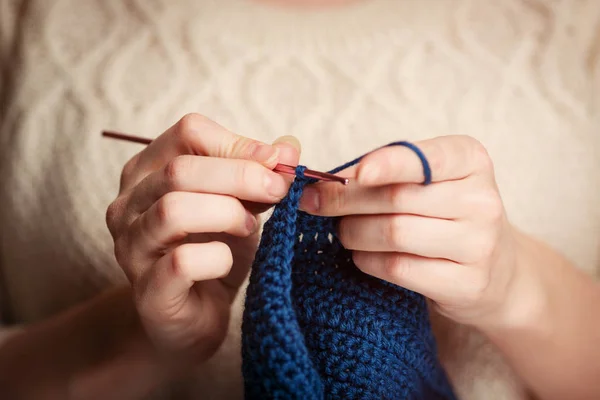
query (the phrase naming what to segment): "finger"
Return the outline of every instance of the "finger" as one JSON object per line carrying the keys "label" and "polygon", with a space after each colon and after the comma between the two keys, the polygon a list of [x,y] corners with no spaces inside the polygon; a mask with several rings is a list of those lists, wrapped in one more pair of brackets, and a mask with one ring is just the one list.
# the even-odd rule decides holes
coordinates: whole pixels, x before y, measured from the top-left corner
{"label": "finger", "polygon": [[[425,156],[431,169],[432,182],[437,182],[463,179],[471,175],[485,171],[491,172],[491,161],[484,147],[476,140],[467,136],[444,136],[415,143]],[[425,179],[423,163],[414,151],[404,146],[390,146],[375,151],[365,156],[361,161],[358,168],[357,178],[361,185],[383,185],[393,183],[422,183]]]}
{"label": "finger", "polygon": [[355,180],[357,169],[357,165],[353,165],[334,174],[348,179],[348,185],[341,185],[337,182],[320,182],[308,185],[303,189],[303,193],[300,200],[299,208],[303,211],[308,212],[314,215],[333,216],[339,212],[333,210],[346,209],[345,201],[348,196],[352,196],[356,193],[361,190]]}
{"label": "finger", "polygon": [[232,254],[228,246],[221,242],[210,242],[208,243],[193,243],[180,245],[161,258],[145,273],[143,278],[134,287],[139,304],[149,315],[156,314],[167,316],[174,316],[186,300],[192,287],[196,282],[222,278],[228,274],[233,264]]}
{"label": "finger", "polygon": [[409,214],[448,219],[454,219],[463,217],[469,214],[469,185],[468,181],[442,182],[426,186],[412,183],[393,184],[382,186],[364,186],[352,181],[346,186],[328,182],[318,183],[305,188],[300,203],[300,209],[314,215],[335,217],[333,216],[380,214]]}
{"label": "finger", "polygon": [[291,135],[288,135],[277,138],[273,143],[273,146],[279,150],[278,162],[289,165],[296,166],[299,162],[301,151],[301,145],[297,138]]}
{"label": "finger", "polygon": [[[282,136],[274,141],[273,146],[277,148],[279,153],[278,162],[288,165],[294,166],[298,165],[301,151],[301,146],[298,140],[292,136]],[[272,206],[272,202],[268,203],[262,202],[244,202],[246,208],[254,214],[260,214],[265,212]],[[281,174],[281,176],[287,184],[286,189],[286,194],[295,178],[294,175],[288,174]]]}
{"label": "finger", "polygon": [[210,194],[202,194],[182,192],[170,192],[153,204],[149,209],[133,222],[127,235],[130,264],[126,269],[134,277],[139,275],[141,266],[146,265],[164,254],[172,245],[181,241],[190,233],[218,233],[223,232],[242,237],[248,236],[256,231],[258,225],[255,217],[245,209],[239,201],[233,197]]}
{"label": "finger", "polygon": [[275,166],[278,156],[278,150],[274,147],[256,140],[238,135],[231,132],[215,122],[198,114],[190,114],[185,116],[150,144],[140,153],[136,163],[136,169],[140,171],[153,171],[159,169],[169,161],[179,155],[185,154],[200,155],[212,157],[244,159],[258,161],[271,169]]}
{"label": "finger", "polygon": [[364,216],[346,216],[340,221],[338,231],[340,240],[346,249],[376,252],[402,252],[432,258],[445,258],[458,261],[468,252],[468,240],[465,240],[466,230],[461,224],[454,221],[409,215],[382,215]]}
{"label": "finger", "polygon": [[129,199],[129,205],[134,213],[140,213],[145,211],[161,197],[170,192],[182,192],[211,193],[232,196],[241,199],[255,202],[272,204],[281,200],[287,192],[290,184],[279,174],[255,162],[244,160],[235,160],[219,158],[185,155],[174,158],[161,169],[149,175],[136,186]]}
{"label": "finger", "polygon": [[479,272],[448,260],[427,258],[409,254],[393,253],[361,252],[353,252],[353,261],[359,269],[368,274],[421,294],[438,302],[447,303],[452,303],[455,299],[464,297],[465,294],[470,292],[469,287],[474,287],[474,281],[478,279]]}

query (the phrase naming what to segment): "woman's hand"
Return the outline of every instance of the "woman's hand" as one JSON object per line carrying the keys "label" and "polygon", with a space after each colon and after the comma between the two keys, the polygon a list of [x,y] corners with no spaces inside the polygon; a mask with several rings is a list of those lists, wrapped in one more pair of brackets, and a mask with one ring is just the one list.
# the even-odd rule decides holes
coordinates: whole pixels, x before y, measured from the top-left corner
{"label": "woman's hand", "polygon": [[293,139],[284,138],[271,146],[232,133],[200,115],[187,115],[129,161],[123,170],[119,195],[107,210],[107,223],[114,239],[116,258],[132,284],[137,309],[148,335],[159,350],[178,358],[189,358],[193,361],[205,360],[218,348],[225,336],[228,324],[230,305],[247,274],[257,245],[259,224],[257,214],[284,198],[291,181],[270,170],[279,162],[297,164],[300,150]]}
{"label": "woman's hand", "polygon": [[340,174],[355,178],[348,187],[333,183],[321,183],[305,189],[301,204],[302,209],[314,215],[331,216],[344,216],[339,223],[339,239],[346,248],[353,250],[355,264],[364,272],[420,293],[434,301],[440,312],[458,322],[479,325],[491,322],[506,310],[512,292],[517,260],[513,230],[506,217],[494,176],[493,165],[484,147],[474,139],[464,136],[447,136],[415,143],[425,155],[432,169],[432,184],[425,186],[420,183],[424,180],[422,163],[413,151],[403,146],[386,147],[373,152],[362,159],[358,165]]}

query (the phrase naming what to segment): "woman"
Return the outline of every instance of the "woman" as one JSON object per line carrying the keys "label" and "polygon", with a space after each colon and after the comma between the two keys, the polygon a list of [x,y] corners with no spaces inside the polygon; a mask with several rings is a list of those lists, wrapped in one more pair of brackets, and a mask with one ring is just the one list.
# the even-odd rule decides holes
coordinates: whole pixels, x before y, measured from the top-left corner
{"label": "woman", "polygon": [[[507,1],[493,5],[464,1],[426,3],[367,1],[303,10],[242,0],[222,2],[91,2],[64,1],[51,4],[40,0],[11,2],[2,55],[4,64],[2,128],[3,222],[2,277],[5,319],[21,325],[0,347],[2,389],[21,397],[140,398],[172,385],[174,398],[210,393],[206,397],[239,397],[239,290],[256,238],[256,225],[233,197],[274,204],[289,184],[268,170],[278,158],[291,164],[298,161],[295,141],[286,137],[253,155],[255,143],[223,128],[270,143],[283,133],[296,135],[304,145],[303,163],[323,170],[400,137],[417,143],[431,160],[437,182],[422,191],[413,185],[420,177],[410,154],[381,151],[348,173],[359,183],[341,194],[328,185],[304,198],[304,209],[320,215],[347,215],[339,233],[364,271],[421,292],[433,300],[445,318],[436,320],[443,361],[462,398],[524,398],[530,392],[540,398],[586,398],[595,397],[597,319],[588,314],[598,299],[596,284],[571,264],[593,272],[598,263],[597,190],[588,183],[598,181],[593,90],[598,84],[596,48],[598,4],[592,1],[561,5]],[[142,153],[121,143],[101,142],[98,132],[105,128],[141,133],[173,126]],[[180,231],[207,232],[223,230],[232,234],[210,243],[165,247]],[[389,231],[390,241],[373,243],[350,234],[357,223],[364,232]],[[227,218],[195,219],[199,201],[211,210],[228,209]],[[570,263],[516,228],[541,236],[576,262]],[[247,184],[231,182],[230,166],[249,168]],[[252,190],[266,175],[272,179],[274,192]],[[120,265],[113,261],[113,242],[102,218],[109,204],[108,221]],[[203,281],[191,298],[187,289],[191,281]],[[180,278],[160,275],[175,264]],[[191,115],[178,121],[185,113],[199,109],[210,118]],[[116,196],[120,169],[131,156]],[[368,169],[380,166],[380,174],[369,180]],[[209,268],[187,260],[212,260]],[[447,236],[462,233],[446,248]],[[205,157],[176,157],[185,151]],[[397,220],[380,216],[397,212]],[[513,368],[505,368],[500,353]]]}

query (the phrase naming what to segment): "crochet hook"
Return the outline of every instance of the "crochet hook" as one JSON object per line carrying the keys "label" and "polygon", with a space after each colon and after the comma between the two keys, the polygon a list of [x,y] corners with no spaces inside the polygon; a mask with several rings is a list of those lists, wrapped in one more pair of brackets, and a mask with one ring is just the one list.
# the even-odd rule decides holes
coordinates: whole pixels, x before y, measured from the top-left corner
{"label": "crochet hook", "polygon": [[[304,171],[304,176],[323,181],[327,181],[338,182],[346,185],[349,183],[349,179],[332,174],[308,169]],[[152,141],[151,139],[112,131],[103,131],[102,136],[115,139],[149,145]],[[295,175],[296,171],[296,167],[289,165],[280,163],[275,166],[274,171],[291,175]]]}

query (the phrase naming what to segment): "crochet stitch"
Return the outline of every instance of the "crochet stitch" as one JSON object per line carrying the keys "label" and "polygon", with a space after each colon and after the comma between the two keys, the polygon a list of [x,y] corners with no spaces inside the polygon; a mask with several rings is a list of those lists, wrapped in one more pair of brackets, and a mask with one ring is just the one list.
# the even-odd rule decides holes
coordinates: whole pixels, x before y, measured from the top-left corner
{"label": "crochet stitch", "polygon": [[[425,298],[421,295],[363,273],[353,264],[350,251],[343,248],[335,233],[336,218],[313,217],[297,209],[304,186],[315,182],[302,175],[306,167],[298,166],[296,179],[287,196],[275,209],[265,227],[253,266],[247,291],[242,330],[242,351],[245,398],[253,399],[455,399],[453,391],[437,358],[436,343],[430,326]],[[390,145],[404,145],[414,150],[423,163],[426,184],[432,179],[429,165],[419,149],[407,142],[397,142]],[[360,161],[361,157],[330,172],[335,173]]]}

